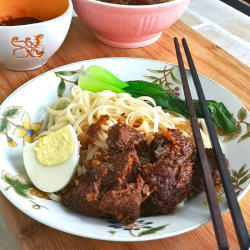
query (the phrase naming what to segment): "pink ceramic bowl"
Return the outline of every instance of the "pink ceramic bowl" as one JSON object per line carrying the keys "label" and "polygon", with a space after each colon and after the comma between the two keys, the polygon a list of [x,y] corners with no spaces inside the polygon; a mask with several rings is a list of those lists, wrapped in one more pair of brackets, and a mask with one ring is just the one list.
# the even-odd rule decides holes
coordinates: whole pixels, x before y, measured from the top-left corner
{"label": "pink ceramic bowl", "polygon": [[129,5],[122,5],[106,3],[93,0],[72,0],[74,9],[80,18],[92,28],[96,37],[104,43],[115,47],[126,48],[134,48],[147,46],[157,41],[160,37],[163,30],[169,27],[177,21],[183,13],[191,0],[173,0],[173,1],[160,4],[150,5],[139,5],[135,6]]}

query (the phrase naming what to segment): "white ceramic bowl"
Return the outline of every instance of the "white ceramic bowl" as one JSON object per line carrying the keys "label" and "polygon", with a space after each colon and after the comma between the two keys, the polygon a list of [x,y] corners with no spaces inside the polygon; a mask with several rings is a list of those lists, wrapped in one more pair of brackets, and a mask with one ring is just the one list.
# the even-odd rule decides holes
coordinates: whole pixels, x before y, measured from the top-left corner
{"label": "white ceramic bowl", "polygon": [[30,5],[28,0],[11,1],[7,0],[0,0],[0,22],[11,17],[13,18],[24,17],[34,17],[43,22],[24,25],[10,26],[0,26],[0,64],[7,68],[12,70],[23,71],[35,69],[44,65],[47,61],[59,48],[63,42],[67,34],[71,22],[73,9],[71,0],[44,0],[41,2],[35,1]]}

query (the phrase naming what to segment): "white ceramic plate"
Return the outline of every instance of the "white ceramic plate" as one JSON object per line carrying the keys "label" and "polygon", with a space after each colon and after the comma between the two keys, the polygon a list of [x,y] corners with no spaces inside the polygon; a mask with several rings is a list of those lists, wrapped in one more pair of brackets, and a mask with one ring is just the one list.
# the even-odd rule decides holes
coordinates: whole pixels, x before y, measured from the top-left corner
{"label": "white ceramic plate", "polygon": [[[210,221],[210,216],[204,192],[186,200],[184,206],[176,208],[174,214],[140,218],[133,225],[125,226],[111,220],[93,218],[75,213],[58,203],[51,200],[40,198],[43,194],[30,185],[24,167],[22,155],[23,143],[23,138],[16,135],[30,137],[33,133],[38,133],[45,128],[47,114],[45,108],[49,104],[53,104],[57,99],[57,89],[60,79],[54,72],[63,71],[74,71],[84,66],[85,70],[90,65],[101,65],[123,80],[144,80],[160,82],[168,89],[183,98],[182,86],[179,82],[180,78],[178,68],[168,63],[153,60],[130,58],[106,58],[73,63],[47,72],[31,80],[22,86],[3,102],[0,108],[0,175],[0,189],[7,199],[23,212],[34,219],[53,228],[76,235],[98,239],[116,241],[138,241],[151,240],[169,237],[190,231]],[[235,189],[240,200],[249,188],[249,177],[250,159],[249,155],[250,141],[249,137],[250,119],[249,113],[241,102],[223,87],[204,76],[199,76],[207,99],[217,100],[223,102],[236,119],[237,125],[237,132],[233,134],[220,136],[223,150],[230,162]],[[226,211],[227,207],[222,189],[217,188],[218,198],[222,212]],[[70,76],[60,76],[72,81],[77,80],[77,74]],[[67,83],[65,95],[69,90],[73,83]],[[189,80],[191,81],[190,71],[187,71]],[[39,126],[43,120],[43,126]]]}

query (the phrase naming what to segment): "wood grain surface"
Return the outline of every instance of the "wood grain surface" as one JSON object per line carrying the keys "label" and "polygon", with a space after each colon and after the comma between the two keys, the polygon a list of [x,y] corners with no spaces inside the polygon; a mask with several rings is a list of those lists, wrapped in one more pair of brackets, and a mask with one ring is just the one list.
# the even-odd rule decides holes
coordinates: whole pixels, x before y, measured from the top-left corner
{"label": "wood grain surface", "polygon": [[[107,46],[97,41],[88,27],[75,17],[72,22],[71,27],[64,43],[55,55],[42,67],[33,71],[21,72],[10,71],[0,66],[0,103],[16,89],[27,81],[40,74],[56,67],[66,64],[78,61],[96,58],[111,57],[135,57],[155,59],[172,63],[177,64],[173,40],[174,35],[179,38],[185,37],[189,44],[198,72],[218,82],[234,94],[250,110],[250,86],[249,82],[250,76],[250,71],[248,67],[227,53],[217,46],[207,40],[181,22],[179,21],[170,28],[164,31],[158,42],[148,47],[136,49],[120,49]],[[17,209],[0,193],[0,211],[10,229],[17,244],[20,249],[87,249],[117,250],[176,249],[217,249],[212,224],[210,223],[196,230],[182,235],[160,240],[132,243],[103,241],[83,238],[67,234],[48,227],[28,217]],[[223,215],[223,219],[231,249],[239,249],[229,211]],[[249,231],[250,227],[250,192],[241,200],[240,205]]]}

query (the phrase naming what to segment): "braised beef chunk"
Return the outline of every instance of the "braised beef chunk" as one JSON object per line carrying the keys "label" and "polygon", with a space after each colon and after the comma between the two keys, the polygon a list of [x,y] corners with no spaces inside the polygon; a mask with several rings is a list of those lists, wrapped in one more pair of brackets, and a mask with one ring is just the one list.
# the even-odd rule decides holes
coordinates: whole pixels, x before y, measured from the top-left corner
{"label": "braised beef chunk", "polygon": [[[213,149],[209,148],[207,148],[206,151],[208,162],[209,167],[211,172],[214,185],[217,185],[221,183],[221,180],[215,156]],[[204,184],[201,169],[200,163],[198,158],[197,158],[194,165],[193,171],[194,171],[193,175],[192,188],[195,192],[200,192],[204,191]],[[226,157],[224,155],[226,163],[229,169],[229,163]]]}
{"label": "braised beef chunk", "polygon": [[156,163],[152,164],[150,169],[148,165],[144,170],[143,169],[141,174],[145,182],[149,184],[150,186],[154,185],[156,187],[156,191],[151,194],[146,200],[143,204],[143,206],[146,210],[151,212],[153,214],[165,214],[173,212],[177,204],[181,202],[186,198],[189,193],[191,189],[192,163],[187,163],[181,166],[172,160],[168,158],[159,159]]}
{"label": "braised beef chunk", "polygon": [[[193,159],[194,161],[195,148],[193,142],[189,139],[185,137],[177,130],[169,130],[163,135],[168,139],[166,140],[159,135],[155,134],[155,141],[151,143],[151,153],[153,148],[155,149],[154,154],[157,161],[153,163],[149,163],[143,166],[141,172],[142,177],[147,184],[152,185],[156,187],[156,191],[151,194],[147,200],[143,203],[143,207],[152,212],[152,214],[164,214],[173,212],[176,205],[184,200],[191,190],[192,173]],[[159,143],[157,147],[157,142]]]}
{"label": "braised beef chunk", "polygon": [[[133,149],[129,151],[127,151],[115,154],[102,154],[99,158],[94,160],[91,162],[92,168],[89,168],[84,175],[83,175],[77,180],[73,186],[69,187],[66,191],[62,196],[62,203],[66,206],[77,212],[85,214],[90,216],[97,217],[102,217],[106,215],[106,212],[103,212],[99,207],[100,201],[104,202],[103,195],[106,197],[106,193],[110,191],[108,190],[124,187],[127,185],[133,185],[131,184],[126,184],[130,181],[135,181],[138,175],[138,167],[139,161],[136,153]],[[144,200],[150,193],[149,188],[146,186],[142,188],[140,195]]]}
{"label": "braised beef chunk", "polygon": [[147,151],[148,147],[145,136],[138,132],[137,131],[126,124],[122,123],[118,123],[113,126],[112,127],[109,132],[106,142],[108,145],[110,150],[116,152],[122,151],[135,148],[139,156],[141,152],[143,152]]}
{"label": "braised beef chunk", "polygon": [[167,139],[163,134],[159,134],[157,132],[154,136],[154,138],[151,142],[149,147],[149,151],[150,157],[152,162],[156,161],[156,160],[164,157],[165,156],[165,152],[164,147],[168,145],[166,144],[170,144],[170,143]]}
{"label": "braised beef chunk", "polygon": [[[122,152],[118,153],[102,154],[99,158],[92,161],[92,165],[93,165],[95,169],[95,173],[99,172],[103,174],[98,174],[98,175],[101,180],[101,185],[107,186],[113,188],[111,187],[122,185],[129,179],[133,177],[133,176],[137,177],[138,173],[139,160],[137,156],[136,151],[132,150]],[[135,180],[136,178],[132,179]]]}
{"label": "braised beef chunk", "polygon": [[153,160],[155,160],[168,157],[172,157],[175,159],[179,156],[184,156],[188,158],[191,157],[191,160],[193,160],[195,154],[194,145],[191,139],[184,136],[182,134],[179,130],[175,129],[169,129],[163,134],[156,134],[150,145],[151,158],[152,156]]}
{"label": "braised beef chunk", "polygon": [[100,184],[96,179],[94,176],[93,171],[89,170],[84,174],[85,175],[80,176],[78,180],[75,181],[74,185],[70,186],[62,195],[62,204],[79,213],[85,214],[94,217],[102,217],[106,214],[99,209],[99,201],[103,194],[100,190]]}
{"label": "braised beef chunk", "polygon": [[[149,191],[149,190],[148,185],[145,185],[143,180],[139,175],[135,183],[130,183],[123,187],[111,190],[106,193],[102,198],[99,208],[104,212],[110,215],[117,220],[125,224],[129,224],[134,222],[140,215],[140,208],[142,201],[145,197],[145,190]],[[149,192],[146,195],[147,196],[151,193]]]}

